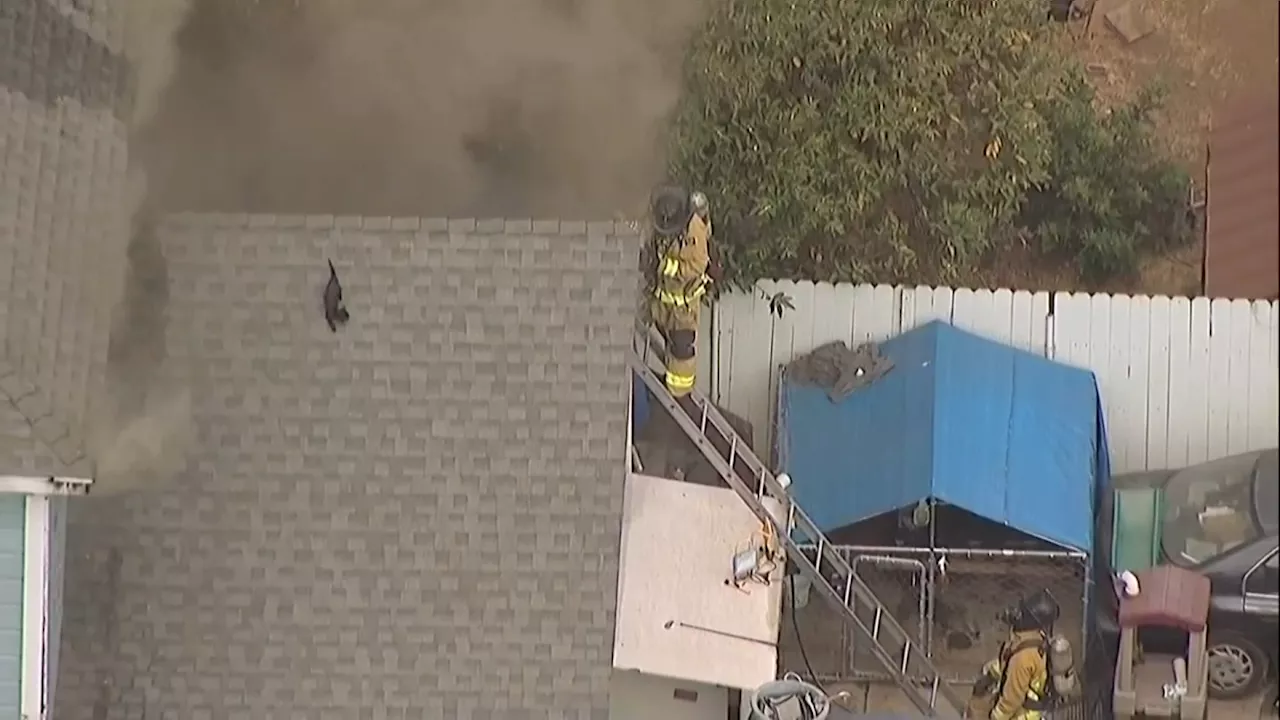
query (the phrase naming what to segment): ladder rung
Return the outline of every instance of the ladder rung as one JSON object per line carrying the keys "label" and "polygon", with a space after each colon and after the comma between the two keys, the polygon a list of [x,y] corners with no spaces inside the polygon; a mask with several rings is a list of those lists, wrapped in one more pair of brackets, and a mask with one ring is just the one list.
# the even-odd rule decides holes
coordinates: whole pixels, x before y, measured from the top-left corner
{"label": "ladder rung", "polygon": [[[690,397],[698,408],[697,417],[671,396],[662,380],[661,346],[655,347],[650,333],[648,343],[637,337],[646,352],[634,352],[629,361],[650,391],[707,459],[762,523],[777,523],[762,500],[765,495],[788,504],[787,525],[777,534],[790,559],[810,578],[814,587],[842,610],[845,621],[871,640],[871,650],[920,712],[929,717],[960,718],[965,705],[942,684],[940,675],[926,656],[915,651],[910,637],[848,563],[830,544],[825,535],[790,496],[727,421],[701,393],[695,390]],[[791,535],[793,528],[817,544],[812,561]],[[727,458],[708,433],[708,424],[728,444]],[[856,608],[869,605],[874,612],[870,628]],[[881,641],[882,633],[902,650],[891,653]],[[921,672],[909,676],[908,668],[913,662]],[[932,688],[927,693],[920,684],[926,678]],[[832,584],[842,580],[844,585],[842,592]]]}

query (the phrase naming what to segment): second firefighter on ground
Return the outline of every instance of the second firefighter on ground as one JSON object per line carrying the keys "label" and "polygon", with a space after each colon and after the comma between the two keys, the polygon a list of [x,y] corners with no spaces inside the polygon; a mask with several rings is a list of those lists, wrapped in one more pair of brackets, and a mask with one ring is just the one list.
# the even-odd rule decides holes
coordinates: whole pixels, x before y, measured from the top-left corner
{"label": "second firefighter on ground", "polygon": [[711,257],[712,229],[707,198],[700,192],[690,193],[679,187],[664,187],[654,192],[651,204],[656,263],[651,315],[667,346],[665,383],[672,395],[678,398],[692,392],[695,383],[697,334],[702,302],[719,271]]}
{"label": "second firefighter on ground", "polygon": [[1053,628],[1060,615],[1059,605],[1048,590],[1041,590],[1019,600],[1000,615],[1009,627],[1009,634],[1001,645],[996,657],[986,664],[974,685],[965,716],[973,720],[1042,720],[1046,713],[1077,691],[1073,653],[1070,643]]}

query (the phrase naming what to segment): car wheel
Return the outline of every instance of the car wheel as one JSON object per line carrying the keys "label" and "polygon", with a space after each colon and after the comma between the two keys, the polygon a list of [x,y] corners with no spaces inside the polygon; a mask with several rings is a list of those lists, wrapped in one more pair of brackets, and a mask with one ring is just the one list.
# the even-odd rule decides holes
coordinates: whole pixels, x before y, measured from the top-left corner
{"label": "car wheel", "polygon": [[1236,633],[1211,634],[1208,645],[1208,658],[1209,692],[1212,697],[1219,699],[1237,699],[1247,697],[1258,691],[1269,675],[1269,662],[1267,654],[1250,640]]}

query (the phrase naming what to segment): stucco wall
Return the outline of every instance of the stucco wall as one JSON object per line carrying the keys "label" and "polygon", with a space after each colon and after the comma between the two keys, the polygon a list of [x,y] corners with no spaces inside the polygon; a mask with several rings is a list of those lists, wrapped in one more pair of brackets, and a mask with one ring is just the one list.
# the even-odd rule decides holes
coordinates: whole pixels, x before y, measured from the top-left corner
{"label": "stucco wall", "polygon": [[613,670],[610,686],[610,720],[725,720],[728,716],[728,691],[724,688],[688,681],[680,681],[633,671]]}

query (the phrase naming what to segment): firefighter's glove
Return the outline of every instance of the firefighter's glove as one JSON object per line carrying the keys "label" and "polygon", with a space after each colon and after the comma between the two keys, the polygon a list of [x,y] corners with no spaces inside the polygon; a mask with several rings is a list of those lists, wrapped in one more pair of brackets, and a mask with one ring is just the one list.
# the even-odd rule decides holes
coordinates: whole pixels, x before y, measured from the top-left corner
{"label": "firefighter's glove", "polygon": [[721,282],[723,275],[723,270],[719,262],[712,261],[707,264],[706,275],[714,283],[718,284]]}
{"label": "firefighter's glove", "polygon": [[975,697],[980,697],[993,694],[999,684],[1000,674],[1000,661],[997,659],[988,662],[984,665],[981,672],[975,680],[972,687],[972,692]]}

